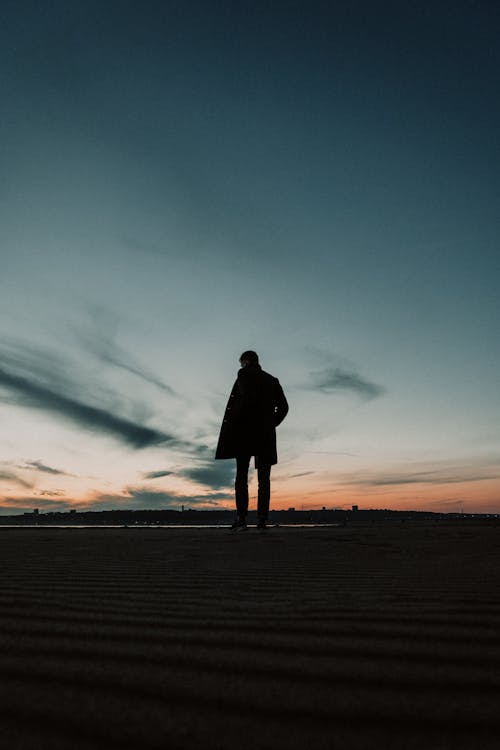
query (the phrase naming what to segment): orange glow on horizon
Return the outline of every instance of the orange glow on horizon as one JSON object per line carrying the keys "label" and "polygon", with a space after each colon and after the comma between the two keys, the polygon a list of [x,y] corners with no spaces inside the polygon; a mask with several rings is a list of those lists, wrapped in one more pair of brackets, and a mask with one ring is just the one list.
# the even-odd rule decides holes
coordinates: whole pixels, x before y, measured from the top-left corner
{"label": "orange glow on horizon", "polygon": [[[350,509],[353,504],[362,509],[380,509],[446,512],[483,513],[500,513],[500,489],[498,479],[488,478],[469,482],[414,483],[379,486],[369,486],[363,483],[357,484],[306,487],[283,480],[272,481],[271,510],[285,510],[291,507],[301,510],[334,509]],[[18,514],[28,509],[37,507],[43,512],[74,509],[78,511],[86,511],[106,509],[139,509],[134,488],[116,489],[107,487],[100,491],[95,489],[75,495],[40,493],[35,492],[22,494],[16,489],[5,492],[0,498],[0,504],[5,514]],[[203,510],[234,509],[234,496],[232,490],[228,490],[226,497],[214,499],[211,492],[199,492],[199,486],[183,480],[182,487],[176,486],[176,492],[170,492],[159,486],[142,487],[141,509],[153,510],[190,508]],[[257,482],[254,476],[249,486],[249,511],[255,510],[257,505]],[[154,496],[163,492],[170,497],[167,501],[154,503]],[[148,491],[152,494],[151,506],[146,509]]]}

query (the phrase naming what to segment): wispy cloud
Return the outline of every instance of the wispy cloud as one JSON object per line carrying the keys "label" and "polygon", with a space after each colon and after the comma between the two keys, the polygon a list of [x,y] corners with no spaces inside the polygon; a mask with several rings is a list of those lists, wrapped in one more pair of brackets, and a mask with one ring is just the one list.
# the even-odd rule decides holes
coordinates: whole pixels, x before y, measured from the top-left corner
{"label": "wispy cloud", "polygon": [[[431,484],[436,483],[437,479],[436,476],[410,475],[392,475],[381,475],[357,480],[353,479],[352,484],[375,487],[382,486],[395,486],[413,484],[429,483]],[[448,478],[447,482],[462,481],[457,478],[449,480]]]}
{"label": "wispy cloud", "polygon": [[33,485],[17,475],[16,473],[9,471],[0,471],[0,481],[10,482],[25,488],[31,488]]}
{"label": "wispy cloud", "polygon": [[26,461],[24,465],[20,468],[25,468],[38,471],[44,473],[54,475],[73,476],[62,470],[56,469],[47,465],[42,463],[39,459],[35,461]]}
{"label": "wispy cloud", "polygon": [[0,386],[7,390],[11,397],[11,402],[43,410],[55,417],[64,419],[91,431],[110,434],[117,439],[136,448],[142,448],[167,442],[172,447],[186,448],[185,442],[178,440],[174,436],[143,425],[115,413],[109,408],[88,403],[72,394],[92,390],[89,386],[72,378],[68,373],[69,368],[67,362],[38,348],[24,345],[15,349],[0,351]]}
{"label": "wispy cloud", "polygon": [[84,331],[80,329],[76,331],[76,336],[85,349],[102,362],[128,372],[141,379],[155,386],[164,392],[172,396],[178,396],[173,388],[167,384],[139,362],[129,353],[124,350],[116,341],[116,333],[117,323],[110,313],[99,307],[94,307],[89,311],[93,322],[92,331]]}
{"label": "wispy cloud", "polygon": [[355,453],[350,452],[330,450],[312,450],[310,451],[304,451],[304,453],[316,454],[321,455],[341,455],[345,456],[356,457],[360,455]]}
{"label": "wispy cloud", "polygon": [[443,484],[457,484],[481,481],[491,479],[500,478],[500,473],[485,469],[483,473],[476,470],[471,471],[466,468],[452,468],[448,469],[438,469],[429,471],[411,472],[386,473],[374,474],[362,477],[358,476],[350,478],[346,483],[354,485],[372,487],[382,487],[397,486],[419,484],[430,484],[434,485]]}
{"label": "wispy cloud", "polygon": [[334,393],[351,393],[365,400],[370,400],[378,397],[386,393],[386,389],[381,385],[360,374],[356,364],[330,349],[307,345],[303,349],[308,361],[314,364],[316,369],[310,372],[309,380],[305,387],[314,390],[329,394]]}
{"label": "wispy cloud", "polygon": [[377,398],[385,393],[385,388],[365,378],[355,371],[344,369],[340,367],[329,367],[317,372],[312,373],[312,384],[315,389],[327,393],[335,393],[350,392],[366,400]]}
{"label": "wispy cloud", "polygon": [[145,473],[143,476],[146,479],[153,479],[160,478],[172,475],[173,473],[172,471],[166,470],[159,470],[157,471],[153,471]]}
{"label": "wispy cloud", "polygon": [[162,443],[177,443],[176,439],[172,436],[151,428],[145,427],[100,408],[89,405],[75,399],[57,393],[48,388],[19,375],[13,375],[0,367],[0,384],[15,393],[18,397],[18,402],[41,409],[68,420],[92,431],[108,433],[136,448],[141,448]]}

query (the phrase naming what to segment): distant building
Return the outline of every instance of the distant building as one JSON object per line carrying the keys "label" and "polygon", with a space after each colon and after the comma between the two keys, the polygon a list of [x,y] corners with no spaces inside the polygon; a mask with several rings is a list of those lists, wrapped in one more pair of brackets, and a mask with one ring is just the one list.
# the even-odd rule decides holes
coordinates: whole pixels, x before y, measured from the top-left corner
{"label": "distant building", "polygon": [[39,513],[39,509],[37,508],[36,507],[33,511],[33,515],[38,515]]}
{"label": "distant building", "polygon": [[352,505],[352,511],[355,512],[359,510],[358,505]]}
{"label": "distant building", "polygon": [[294,512],[296,510],[295,507],[290,507],[289,509],[288,507],[288,512]]}

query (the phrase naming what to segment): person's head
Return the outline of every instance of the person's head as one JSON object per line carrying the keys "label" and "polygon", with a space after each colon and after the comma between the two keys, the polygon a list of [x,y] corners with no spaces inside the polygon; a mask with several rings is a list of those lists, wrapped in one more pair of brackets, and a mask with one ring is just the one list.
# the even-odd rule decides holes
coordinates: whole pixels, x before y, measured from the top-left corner
{"label": "person's head", "polygon": [[256,352],[251,350],[249,350],[242,353],[239,360],[242,368],[251,365],[259,365],[259,360],[258,356]]}

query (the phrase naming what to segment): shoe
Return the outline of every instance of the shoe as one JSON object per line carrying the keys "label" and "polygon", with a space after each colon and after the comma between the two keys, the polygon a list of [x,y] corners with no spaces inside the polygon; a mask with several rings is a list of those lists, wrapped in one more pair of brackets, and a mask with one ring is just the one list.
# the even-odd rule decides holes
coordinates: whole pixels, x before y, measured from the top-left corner
{"label": "shoe", "polygon": [[247,531],[248,529],[247,525],[245,520],[237,520],[230,526],[230,531],[233,532],[239,533],[240,532]]}
{"label": "shoe", "polygon": [[263,530],[267,529],[267,524],[265,519],[260,519],[257,524],[257,527],[255,527],[259,530]]}

